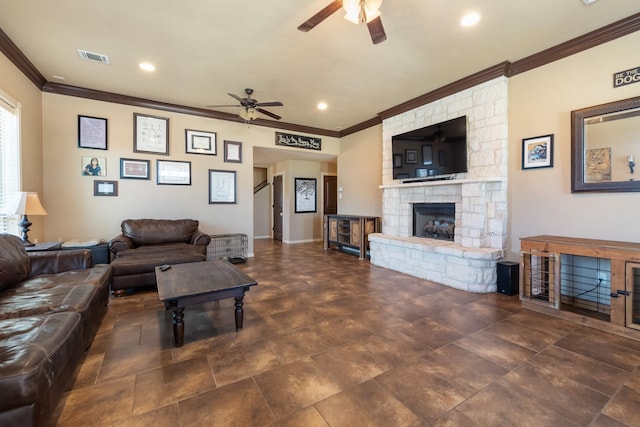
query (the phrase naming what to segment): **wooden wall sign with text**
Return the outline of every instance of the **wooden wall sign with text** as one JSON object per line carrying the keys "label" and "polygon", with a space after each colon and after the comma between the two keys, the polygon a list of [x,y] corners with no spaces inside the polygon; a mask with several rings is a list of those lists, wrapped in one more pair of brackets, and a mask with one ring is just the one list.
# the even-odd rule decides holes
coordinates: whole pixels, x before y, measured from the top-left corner
{"label": "wooden wall sign with text", "polygon": [[316,150],[321,150],[321,139],[305,136],[289,134],[277,132],[275,134],[275,141],[276,145],[280,145]]}
{"label": "wooden wall sign with text", "polygon": [[615,88],[631,84],[640,82],[640,67],[636,67],[634,68],[618,72],[613,75],[613,87]]}

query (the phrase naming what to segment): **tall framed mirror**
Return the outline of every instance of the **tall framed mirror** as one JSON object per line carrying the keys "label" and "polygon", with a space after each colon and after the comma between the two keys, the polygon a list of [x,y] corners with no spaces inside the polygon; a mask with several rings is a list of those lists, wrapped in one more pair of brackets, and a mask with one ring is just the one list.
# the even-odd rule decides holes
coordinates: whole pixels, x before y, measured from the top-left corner
{"label": "tall framed mirror", "polygon": [[637,97],[572,111],[571,115],[572,137],[572,192],[631,192],[640,191],[640,172],[635,163],[640,160],[640,97]]}

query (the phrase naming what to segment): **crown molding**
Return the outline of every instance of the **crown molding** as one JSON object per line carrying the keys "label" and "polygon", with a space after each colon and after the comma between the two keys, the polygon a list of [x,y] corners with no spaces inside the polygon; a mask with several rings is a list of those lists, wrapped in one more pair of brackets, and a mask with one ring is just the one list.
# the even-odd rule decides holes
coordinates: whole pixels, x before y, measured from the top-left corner
{"label": "crown molding", "polygon": [[13,42],[1,28],[0,31],[0,52],[4,53],[11,62],[41,90],[46,82],[45,78],[39,71]]}

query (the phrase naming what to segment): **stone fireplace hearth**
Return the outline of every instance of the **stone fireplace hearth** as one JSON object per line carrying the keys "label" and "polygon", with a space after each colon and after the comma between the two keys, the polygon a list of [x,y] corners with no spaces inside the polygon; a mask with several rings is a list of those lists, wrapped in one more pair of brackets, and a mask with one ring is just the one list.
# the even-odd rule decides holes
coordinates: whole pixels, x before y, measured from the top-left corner
{"label": "stone fireplace hearth", "polygon": [[[507,78],[501,77],[398,115],[383,119],[383,185],[382,232],[369,235],[371,260],[373,264],[464,290],[475,292],[494,292],[496,288],[496,264],[503,256],[506,245],[507,233]],[[393,165],[391,147],[392,136],[458,117],[467,115],[467,149],[468,171],[446,180],[404,183],[393,179]],[[446,204],[454,206],[453,240],[447,240],[431,237],[416,237],[413,230],[417,223],[412,211],[415,204]]]}

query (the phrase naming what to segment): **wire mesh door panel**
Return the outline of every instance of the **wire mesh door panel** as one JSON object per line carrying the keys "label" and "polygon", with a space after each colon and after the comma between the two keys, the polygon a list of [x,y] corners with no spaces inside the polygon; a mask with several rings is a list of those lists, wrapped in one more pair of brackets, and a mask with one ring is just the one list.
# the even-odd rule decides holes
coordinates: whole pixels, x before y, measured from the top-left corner
{"label": "wire mesh door panel", "polygon": [[561,269],[560,288],[562,309],[568,310],[603,320],[609,321],[611,312],[611,260],[607,259],[567,254],[562,254],[560,258]]}
{"label": "wire mesh door panel", "polygon": [[534,303],[558,309],[560,301],[559,296],[559,288],[558,283],[559,271],[558,255],[553,253],[534,251],[523,251],[521,254],[521,263],[523,267],[521,294],[521,300],[525,300]]}
{"label": "wire mesh door panel", "polygon": [[627,262],[626,267],[626,326],[630,328],[640,329],[640,263]]}

